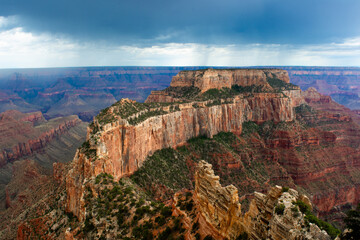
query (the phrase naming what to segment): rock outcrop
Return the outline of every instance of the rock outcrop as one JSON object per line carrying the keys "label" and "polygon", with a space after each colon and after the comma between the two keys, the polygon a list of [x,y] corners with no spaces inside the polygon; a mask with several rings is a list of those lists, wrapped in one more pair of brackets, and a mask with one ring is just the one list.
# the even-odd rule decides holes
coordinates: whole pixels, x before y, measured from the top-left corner
{"label": "rock outcrop", "polygon": [[267,78],[276,75],[278,79],[288,83],[290,82],[289,77],[287,71],[276,69],[268,69],[264,70],[258,69],[203,69],[205,70],[189,71],[182,71],[177,75],[173,78],[170,87],[195,87],[201,90],[201,92],[205,92],[210,89],[230,88],[234,85],[245,86],[249,86],[253,85],[258,86],[264,86],[268,88],[270,87]]}
{"label": "rock outcrop", "polygon": [[[220,90],[224,88],[230,89],[234,86],[242,87],[255,88],[262,91],[270,92],[275,88],[280,88],[282,92],[288,88],[294,90],[299,90],[300,88],[294,85],[290,84],[288,73],[286,71],[278,69],[213,69],[205,69],[194,71],[181,71],[175,76],[173,78],[171,82],[170,87],[162,91],[152,91],[146,100],[147,103],[154,102],[177,102],[190,99],[188,98],[194,95],[204,93],[211,89],[216,89]],[[294,93],[299,95],[300,91],[290,91],[284,94],[294,95]],[[184,92],[185,96],[178,93]],[[274,83],[270,81],[275,79]],[[281,84],[277,86],[276,82]]]}
{"label": "rock outcrop", "polygon": [[[73,167],[67,178],[67,192],[68,202],[67,209],[72,212],[81,219],[83,210],[82,189],[83,183],[103,172],[110,174],[116,179],[131,174],[139,168],[148,155],[152,154],[157,150],[170,147],[174,147],[185,144],[191,138],[203,135],[210,137],[220,132],[232,132],[240,134],[242,129],[242,123],[246,121],[253,121],[257,123],[272,121],[276,123],[294,121],[295,115],[293,107],[300,102],[296,97],[289,97],[281,92],[254,92],[249,95],[239,94],[231,98],[168,104],[150,103],[141,104],[128,100],[123,100],[113,105],[101,114],[101,122],[98,117],[87,131],[88,149],[84,152],[79,151],[74,158]],[[231,77],[233,83],[239,84],[244,81],[248,84],[267,84],[266,75],[263,70],[205,70],[223,80]],[[180,73],[181,81],[174,77],[175,85],[188,81],[195,84],[203,78],[187,79],[188,74],[198,74],[194,72]],[[269,74],[275,72],[288,83],[287,72],[278,70],[268,70]],[[299,96],[300,89],[287,90],[288,95]],[[203,90],[216,85],[201,83]],[[131,115],[126,115],[123,110],[136,111]],[[153,105],[158,107],[145,110],[145,106]],[[256,75],[254,80],[249,80]],[[219,80],[214,79],[214,84]],[[111,123],[106,123],[108,118]],[[96,154],[85,154],[91,152]]]}
{"label": "rock outcrop", "polygon": [[195,193],[198,206],[205,221],[211,224],[222,238],[235,239],[239,234],[239,232],[244,232],[243,224],[241,224],[239,220],[241,217],[241,206],[239,203],[238,191],[235,186],[231,185],[224,187],[222,187],[219,181],[219,176],[215,175],[211,164],[204,161],[200,161],[197,167],[197,170],[195,176]]}
{"label": "rock outcrop", "polygon": [[212,227],[222,239],[234,239],[240,235],[245,233],[251,239],[272,239],[276,240],[285,239],[293,240],[298,239],[313,239],[328,240],[330,238],[326,232],[319,229],[319,227],[311,223],[306,228],[305,215],[301,213],[295,203],[300,200],[309,204],[310,202],[306,196],[300,195],[295,189],[288,189],[284,192],[282,187],[276,186],[270,189],[267,195],[255,192],[255,197],[251,202],[249,211],[242,215],[237,190],[232,184],[223,188],[219,182],[219,177],[214,175],[211,164],[209,164],[204,161],[200,161],[197,167],[197,171],[195,177],[195,198],[201,214],[206,223],[210,224]]}
{"label": "rock outcrop", "polygon": [[301,89],[305,90],[311,87],[314,88],[322,94],[329,95],[334,100],[338,103],[343,105],[351,109],[360,109],[360,100],[359,96],[360,84],[359,85],[360,68],[356,67],[284,67],[283,69],[288,71],[291,82],[301,87]]}

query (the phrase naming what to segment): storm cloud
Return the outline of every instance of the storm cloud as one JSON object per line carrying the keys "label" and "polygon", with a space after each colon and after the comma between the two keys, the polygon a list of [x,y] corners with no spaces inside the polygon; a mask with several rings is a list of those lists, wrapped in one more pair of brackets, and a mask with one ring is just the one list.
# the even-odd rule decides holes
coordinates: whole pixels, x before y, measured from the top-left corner
{"label": "storm cloud", "polygon": [[[347,64],[353,65],[358,64],[358,58],[360,30],[360,1],[356,0],[218,0],[151,0],[65,0],[61,1],[47,0],[1,0],[0,5],[0,64],[3,63],[2,67],[16,66],[16,60],[21,67],[29,65],[19,63],[31,54],[35,54],[40,66],[52,66],[63,59],[67,64],[82,65],[119,65],[130,62],[134,65],[150,62],[154,65],[160,65],[167,60],[158,54],[164,53],[169,59],[168,52],[180,53],[184,49],[193,49],[184,59],[189,58],[188,62],[201,64],[209,62],[215,63],[207,57],[214,55],[211,49],[217,49],[215,53],[232,51],[242,54],[243,58],[239,62],[239,55],[215,65],[231,62],[235,65],[243,64],[248,56],[255,60],[247,65],[256,63],[269,65],[283,63],[287,60],[302,65],[325,63],[338,65]],[[143,59],[150,49],[157,49],[155,58]],[[8,65],[5,58],[1,56],[8,56],[13,63]],[[300,59],[307,59],[311,61],[302,63]],[[264,57],[256,57],[262,52]],[[119,57],[123,54],[127,59]],[[313,59],[321,59],[315,63]],[[28,62],[36,64],[32,59]],[[94,54],[102,59],[97,59]],[[270,61],[264,62],[264,58]],[[328,57],[328,61],[323,60]]]}
{"label": "storm cloud", "polygon": [[213,44],[251,43],[292,44],[307,44],[335,42],[347,38],[355,37],[360,35],[360,16],[358,12],[360,8],[360,2],[356,0],[303,0],[299,1],[287,0],[190,0],[145,0],[64,0],[60,1],[48,0],[1,0],[0,16],[18,16],[20,25],[27,31],[36,32],[47,32],[57,34],[62,34],[83,40],[101,40],[125,44],[149,44],[169,42],[187,42]]}

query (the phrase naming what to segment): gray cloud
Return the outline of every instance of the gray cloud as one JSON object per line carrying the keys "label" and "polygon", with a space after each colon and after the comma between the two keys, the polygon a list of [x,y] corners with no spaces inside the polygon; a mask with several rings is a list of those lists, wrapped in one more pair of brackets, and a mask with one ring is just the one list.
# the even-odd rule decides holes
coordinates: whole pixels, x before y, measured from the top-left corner
{"label": "gray cloud", "polygon": [[122,44],[144,46],[165,43],[231,44],[250,43],[303,45],[336,42],[340,42],[344,39],[360,36],[360,15],[358,11],[360,7],[360,0],[303,0],[299,1],[287,0],[205,0],[154,0],[150,1],[146,0],[65,0],[61,1],[47,0],[1,0],[0,16],[17,16],[21,27],[26,31],[37,34],[48,33],[55,35],[63,35],[79,41],[101,41],[111,44]]}

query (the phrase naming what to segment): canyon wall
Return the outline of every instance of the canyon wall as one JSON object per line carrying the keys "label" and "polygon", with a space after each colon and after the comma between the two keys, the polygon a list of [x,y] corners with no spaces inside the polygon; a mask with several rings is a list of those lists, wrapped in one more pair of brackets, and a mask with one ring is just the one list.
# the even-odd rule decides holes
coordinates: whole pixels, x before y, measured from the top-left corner
{"label": "canyon wall", "polygon": [[304,91],[310,87],[316,88],[316,90],[323,94],[328,95],[335,101],[351,109],[360,109],[360,99],[359,95],[360,91],[360,86],[359,82],[360,76],[360,68],[356,67],[282,67],[283,70],[288,70],[291,82],[301,87]]}
{"label": "canyon wall", "polygon": [[205,69],[207,70],[187,71],[181,71],[178,75],[174,76],[170,85],[172,87],[198,87],[203,93],[212,88],[220,89],[224,87],[230,88],[234,85],[245,86],[250,86],[252,85],[269,87],[269,83],[267,81],[267,77],[273,77],[273,75],[277,76],[281,80],[289,84],[289,77],[287,71],[275,69],[260,70],[258,69]]}
{"label": "canyon wall", "polygon": [[37,112],[28,114],[24,114],[17,111],[8,111],[0,114],[0,134],[1,138],[0,143],[1,148],[0,155],[0,167],[2,167],[8,163],[16,160],[22,157],[30,155],[43,148],[55,138],[66,132],[71,128],[81,123],[81,120],[76,116],[71,116],[61,119],[57,119],[47,122],[44,119],[41,112]]}
{"label": "canyon wall", "polygon": [[100,129],[96,134],[92,134],[92,129],[87,130],[90,147],[96,151],[96,156],[90,158],[84,153],[78,152],[73,161],[73,168],[69,173],[67,180],[67,192],[68,202],[67,209],[81,218],[82,210],[82,186],[86,180],[104,172],[113,175],[115,179],[131,174],[139,168],[148,155],[152,154],[157,150],[181,145],[191,138],[203,135],[210,137],[220,132],[231,132],[240,133],[243,121],[252,121],[260,123],[270,120],[276,122],[293,121],[295,117],[292,99],[284,96],[280,93],[254,93],[253,97],[245,98],[238,96],[219,105],[199,107],[194,107],[192,103],[179,104],[179,111],[151,117],[135,125],[131,125],[123,119],[101,126],[95,119],[94,125]]}

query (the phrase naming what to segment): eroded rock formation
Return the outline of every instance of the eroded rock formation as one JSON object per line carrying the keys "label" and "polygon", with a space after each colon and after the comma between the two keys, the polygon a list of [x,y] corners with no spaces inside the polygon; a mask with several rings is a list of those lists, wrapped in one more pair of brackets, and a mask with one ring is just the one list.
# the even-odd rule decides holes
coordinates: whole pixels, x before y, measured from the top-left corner
{"label": "eroded rock formation", "polygon": [[[287,85],[290,85],[292,89],[296,89],[299,90],[300,88],[294,85],[290,84],[288,73],[286,71],[278,69],[201,69],[203,70],[191,71],[182,71],[173,77],[169,88],[161,91],[152,91],[145,102],[177,102],[185,99],[192,95],[192,91],[203,93],[211,89],[217,89],[219,90],[225,88],[230,89],[234,86],[247,87],[255,87],[264,91],[271,91],[273,87],[269,80],[275,79]],[[299,94],[301,91],[290,91],[286,94]],[[185,98],[178,94],[183,91],[185,92]],[[284,88],[280,90],[286,90]]]}
{"label": "eroded rock formation", "polygon": [[211,164],[204,161],[200,161],[195,175],[195,191],[197,203],[202,215],[206,222],[210,223],[217,232],[224,238],[234,239],[238,236],[240,232],[244,232],[243,224],[241,224],[239,220],[241,217],[241,206],[239,203],[238,191],[235,186],[231,185],[224,187],[222,187],[219,181],[219,176],[215,175]]}
{"label": "eroded rock formation", "polygon": [[310,223],[307,228],[305,223],[304,214],[300,213],[295,203],[300,200],[309,204],[310,202],[306,196],[300,195],[295,189],[288,189],[285,193],[282,187],[276,186],[270,189],[267,195],[255,192],[255,196],[250,205],[250,210],[244,214],[241,213],[237,189],[232,185],[222,187],[219,181],[219,177],[215,175],[212,169],[212,165],[200,160],[195,177],[195,194],[198,206],[202,216],[223,239],[234,239],[245,232],[250,239],[272,239],[276,240],[285,239],[293,240],[298,239],[317,239],[326,240],[331,239],[325,231],[321,231],[318,226]]}
{"label": "eroded rock formation", "polygon": [[[74,159],[73,168],[70,172],[67,181],[68,202],[67,209],[80,218],[83,211],[82,196],[82,189],[83,183],[103,172],[111,174],[116,179],[132,173],[140,167],[147,156],[160,149],[182,145],[191,138],[203,135],[210,137],[220,132],[228,132],[241,133],[243,121],[251,121],[262,123],[267,121],[280,122],[288,122],[296,119],[293,107],[302,102],[297,99],[301,90],[287,90],[287,94],[295,98],[289,97],[281,92],[269,92],[253,93],[245,96],[241,94],[227,99],[198,101],[183,103],[176,103],[159,107],[153,111],[155,116],[151,115],[143,120],[135,123],[130,122],[152,112],[148,110],[143,110],[125,118],[115,114],[120,109],[134,109],[142,107],[136,102],[124,99],[106,110],[112,122],[103,124],[98,119],[94,120],[92,127],[88,129],[88,151],[78,152]],[[245,71],[247,77],[242,78],[243,71],[215,70],[204,71],[225,79],[232,75],[234,83],[238,84],[245,79],[252,79],[251,76],[258,75],[251,84],[262,82],[266,86],[266,75],[263,70],[257,70]],[[282,70],[276,70],[279,77],[288,82],[287,74]],[[181,82],[185,81],[188,74],[186,71],[183,76],[180,72]],[[201,84],[204,90],[213,85]],[[190,82],[195,83],[201,79],[189,79]],[[155,114],[159,110],[162,114]],[[96,154],[91,155],[89,150]],[[271,70],[268,74],[274,74]],[[175,78],[175,82],[179,80]]]}
{"label": "eroded rock formation", "polygon": [[250,86],[252,85],[270,87],[266,77],[273,77],[275,74],[277,78],[289,84],[289,77],[287,71],[276,69],[268,69],[266,70],[256,69],[205,69],[205,70],[189,71],[182,71],[172,79],[170,86],[173,87],[194,87],[199,88],[201,92],[205,92],[210,89],[220,89],[224,87],[230,88],[234,85],[245,86]]}
{"label": "eroded rock formation", "polygon": [[24,114],[14,110],[0,114],[0,137],[1,135],[0,144],[1,149],[0,156],[0,167],[4,166],[6,163],[14,161],[22,157],[33,154],[37,151],[42,149],[55,138],[68,131],[69,129],[82,123],[80,119],[76,116],[72,116],[46,121],[40,112]]}

